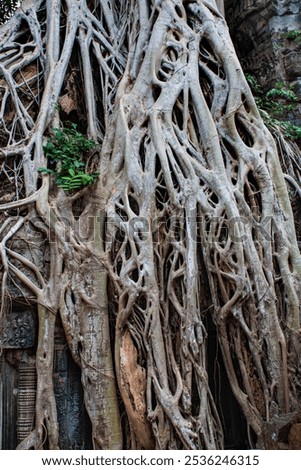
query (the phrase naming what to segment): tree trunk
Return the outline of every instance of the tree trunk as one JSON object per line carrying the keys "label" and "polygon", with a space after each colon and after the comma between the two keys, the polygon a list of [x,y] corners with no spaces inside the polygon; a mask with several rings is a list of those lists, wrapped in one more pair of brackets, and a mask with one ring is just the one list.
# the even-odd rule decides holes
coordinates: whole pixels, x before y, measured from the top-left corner
{"label": "tree trunk", "polygon": [[[24,0],[12,19],[0,29],[1,150],[1,210],[2,306],[14,282],[27,302],[38,303],[37,392],[35,427],[19,448],[58,448],[59,430],[52,380],[52,367],[55,318],[60,316],[72,356],[81,369],[86,408],[92,423],[94,448],[221,449],[224,445],[222,411],[208,380],[208,325],[213,323],[232,391],[257,446],[263,448],[277,447],[277,435],[300,419],[300,368],[297,363],[300,352],[300,293],[301,263],[290,204],[274,141],[263,124],[233,48],[222,12],[224,2],[165,0],[90,0]],[[77,124],[77,129],[98,143],[85,157],[85,174],[100,173],[96,184],[64,192],[53,176],[38,171],[44,166],[58,173],[62,163],[47,162],[44,145],[53,135],[53,128],[71,127],[69,121]],[[125,411],[122,434],[120,413]]]}

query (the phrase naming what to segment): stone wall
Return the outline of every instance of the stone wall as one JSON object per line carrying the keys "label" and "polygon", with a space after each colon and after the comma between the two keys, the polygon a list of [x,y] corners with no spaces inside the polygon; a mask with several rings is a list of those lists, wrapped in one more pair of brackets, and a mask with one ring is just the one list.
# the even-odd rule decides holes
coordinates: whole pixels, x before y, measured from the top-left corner
{"label": "stone wall", "polygon": [[255,75],[262,87],[267,90],[273,87],[276,81],[294,85],[294,90],[300,99],[299,104],[290,117],[296,123],[301,124],[301,42],[286,38],[286,33],[295,30],[301,30],[301,0],[225,0],[226,17],[237,52],[245,71]]}

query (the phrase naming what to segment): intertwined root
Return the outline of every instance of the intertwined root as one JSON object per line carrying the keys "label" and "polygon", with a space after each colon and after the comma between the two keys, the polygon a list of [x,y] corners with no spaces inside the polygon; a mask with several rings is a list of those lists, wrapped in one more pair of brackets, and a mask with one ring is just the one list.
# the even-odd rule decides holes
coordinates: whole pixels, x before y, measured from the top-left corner
{"label": "intertwined root", "polygon": [[[300,400],[300,382],[297,359],[300,341],[299,323],[300,259],[290,206],[273,139],[263,125],[233,49],[225,21],[213,1],[184,2],[177,0],[116,2],[54,1],[24,2],[24,10],[16,15],[11,26],[3,29],[0,84],[3,95],[1,108],[3,157],[2,232],[3,298],[12,275],[25,297],[39,303],[38,387],[36,425],[31,436],[20,447],[41,447],[47,436],[49,447],[56,448],[59,443],[55,401],[53,397],[51,370],[54,317],[60,315],[73,359],[81,366],[86,407],[92,422],[95,447],[222,449],[223,437],[219,405],[215,402],[208,384],[208,321],[212,317],[232,390],[249,426],[261,437],[260,446],[269,446],[271,425],[294,421]],[[100,177],[96,187],[67,195],[44,176],[40,183],[37,168],[46,165],[42,148],[43,135],[67,118],[76,120],[79,126],[99,143],[99,150],[87,162],[87,172],[96,156]],[[131,431],[124,445],[122,441],[116,391],[118,387]],[[34,235],[35,248],[20,244],[20,237],[28,238],[29,227]],[[109,310],[114,316],[114,342],[109,335]],[[41,354],[50,362],[46,371]]]}

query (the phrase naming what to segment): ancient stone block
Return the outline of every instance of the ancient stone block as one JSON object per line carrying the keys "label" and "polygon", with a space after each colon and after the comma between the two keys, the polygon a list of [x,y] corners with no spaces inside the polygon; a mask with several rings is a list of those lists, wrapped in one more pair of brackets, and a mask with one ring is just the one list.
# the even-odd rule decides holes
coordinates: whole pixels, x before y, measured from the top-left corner
{"label": "ancient stone block", "polygon": [[29,310],[23,310],[21,311],[14,311],[9,314],[4,320],[3,328],[2,333],[0,339],[0,344],[2,348],[7,349],[21,349],[30,348],[35,345],[36,333],[36,320],[33,311]]}

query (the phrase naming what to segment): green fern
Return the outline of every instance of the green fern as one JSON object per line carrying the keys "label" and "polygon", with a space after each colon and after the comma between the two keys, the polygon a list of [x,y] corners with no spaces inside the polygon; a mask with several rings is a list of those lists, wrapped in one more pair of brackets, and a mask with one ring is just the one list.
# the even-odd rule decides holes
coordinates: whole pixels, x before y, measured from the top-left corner
{"label": "green fern", "polygon": [[285,33],[281,36],[287,39],[296,41],[300,42],[301,40],[301,30],[292,30]]}
{"label": "green fern", "polygon": [[92,185],[98,177],[99,173],[86,173],[84,170],[85,164],[83,160],[86,154],[91,150],[96,147],[96,143],[79,132],[75,123],[71,123],[70,127],[56,128],[52,130],[53,135],[48,140],[45,146],[43,147],[45,155],[47,156],[50,168],[39,167],[38,171],[44,173],[55,175],[56,184],[65,191],[70,191],[79,189],[82,187]]}
{"label": "green fern", "polygon": [[301,138],[301,126],[297,126],[286,120],[281,119],[282,116],[295,109],[296,103],[298,99],[293,90],[293,85],[286,86],[283,82],[276,82],[274,87],[266,92],[264,92],[261,86],[255,77],[250,74],[245,74],[246,78],[253,93],[256,104],[263,119],[266,125],[269,129],[273,130],[274,125],[278,126],[283,132],[285,136],[293,140]]}

